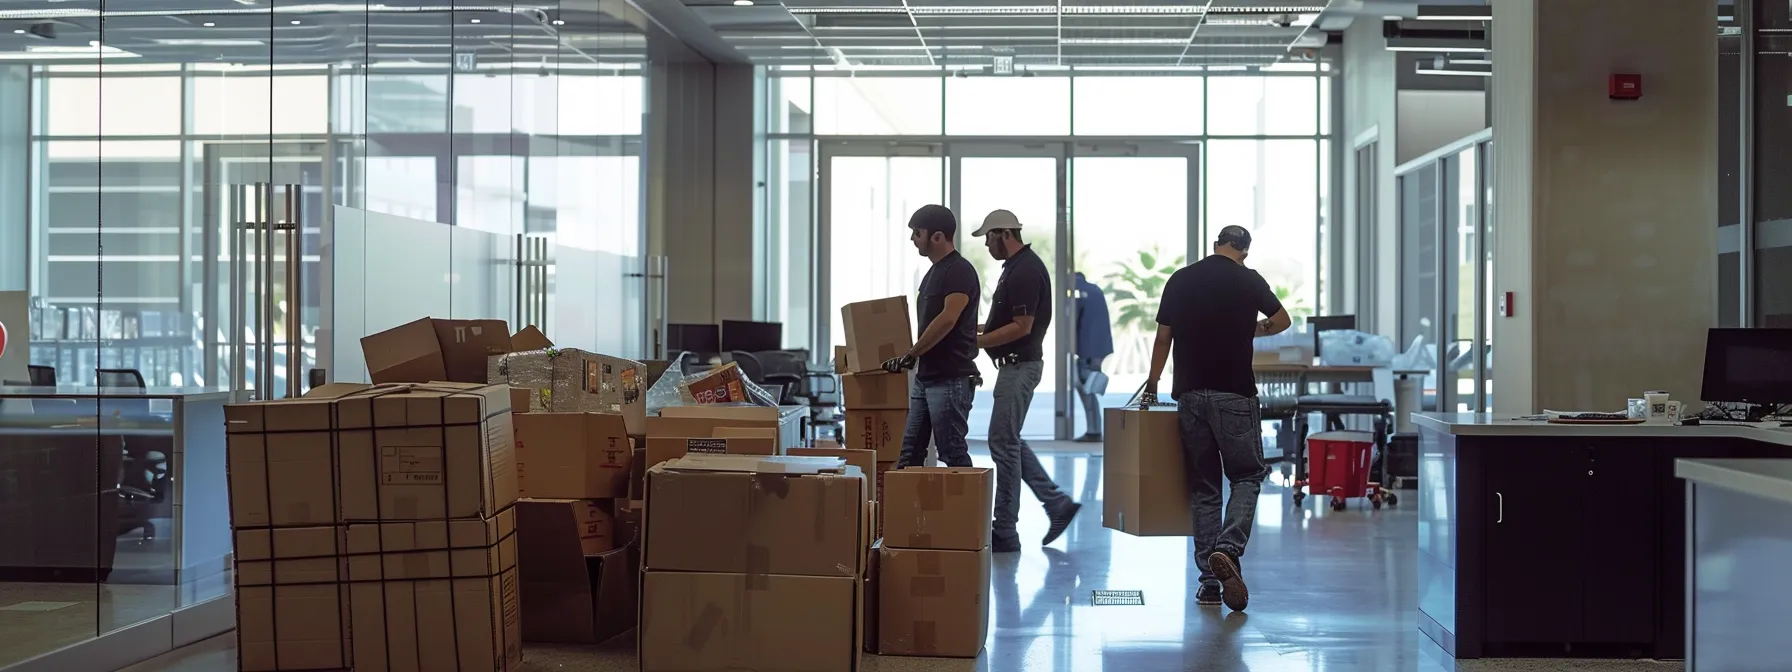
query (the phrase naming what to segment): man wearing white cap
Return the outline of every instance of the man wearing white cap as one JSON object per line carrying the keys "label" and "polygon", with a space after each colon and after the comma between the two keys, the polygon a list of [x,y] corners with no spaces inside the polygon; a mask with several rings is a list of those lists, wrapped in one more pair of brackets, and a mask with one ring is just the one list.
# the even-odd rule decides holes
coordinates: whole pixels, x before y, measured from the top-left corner
{"label": "man wearing white cap", "polygon": [[1022,224],[1014,214],[1004,209],[991,212],[972,236],[985,238],[986,246],[993,258],[1006,262],[993,295],[989,317],[978,338],[978,346],[986,351],[998,370],[993,392],[994,402],[988,434],[991,454],[998,467],[991,548],[995,553],[1018,552],[1021,544],[1016,530],[1019,483],[1024,481],[1043,505],[1051,523],[1041,545],[1051,544],[1065,531],[1081,507],[1062,492],[1049,477],[1028,444],[1019,436],[1035,390],[1042,378],[1044,360],[1043,341],[1052,319],[1052,296],[1049,270],[1039,257],[1021,238]]}

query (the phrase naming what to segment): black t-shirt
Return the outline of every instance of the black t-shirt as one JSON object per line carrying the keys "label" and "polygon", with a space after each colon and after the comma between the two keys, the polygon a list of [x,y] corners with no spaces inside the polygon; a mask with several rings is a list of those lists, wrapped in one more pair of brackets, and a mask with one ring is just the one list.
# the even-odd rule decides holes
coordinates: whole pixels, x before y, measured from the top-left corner
{"label": "black t-shirt", "polygon": [[1252,366],[1253,344],[1257,323],[1263,318],[1278,313],[1283,307],[1272,289],[1258,273],[1224,256],[1214,255],[1177,271],[1168,281],[1161,297],[1158,324],[1172,328],[1174,367],[1172,394],[1177,396],[1192,390],[1210,390],[1255,397],[1257,393]]}
{"label": "black t-shirt", "polygon": [[922,280],[918,294],[919,317],[917,339],[945,308],[946,297],[951,294],[963,294],[967,300],[967,305],[952,328],[938,344],[920,357],[916,369],[916,379],[929,382],[945,380],[955,377],[968,377],[979,372],[976,365],[978,309],[980,286],[977,273],[973,265],[955,250],[931,267]]}
{"label": "black t-shirt", "polygon": [[1015,321],[1016,317],[1032,315],[1034,320],[1030,333],[1015,341],[988,349],[991,358],[1001,358],[1011,354],[1018,355],[1020,361],[1041,361],[1043,357],[1043,340],[1052,318],[1050,277],[1044,263],[1029,245],[1007,260],[992,299],[992,309],[983,333],[990,333]]}

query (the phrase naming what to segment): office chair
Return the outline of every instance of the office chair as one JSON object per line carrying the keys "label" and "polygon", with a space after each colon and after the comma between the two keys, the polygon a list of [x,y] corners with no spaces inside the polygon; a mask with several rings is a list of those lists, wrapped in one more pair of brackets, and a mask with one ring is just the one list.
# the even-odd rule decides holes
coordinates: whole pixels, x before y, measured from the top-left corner
{"label": "office chair", "polygon": [[103,388],[127,388],[146,389],[145,379],[137,369],[96,369],[96,385]]}
{"label": "office chair", "polygon": [[48,366],[29,365],[28,370],[31,386],[48,387],[54,387],[57,383],[56,368]]}
{"label": "office chair", "polygon": [[[117,532],[119,536],[141,527],[144,541],[155,539],[156,530],[150,514],[151,507],[166,500],[169,482],[167,454],[160,450],[134,450],[128,438],[122,438],[123,458],[118,486],[122,502]],[[146,383],[140,372],[134,369],[97,369],[96,384],[101,388],[146,389]],[[124,410],[148,415],[148,400],[110,400],[120,406],[120,415],[131,415]]]}

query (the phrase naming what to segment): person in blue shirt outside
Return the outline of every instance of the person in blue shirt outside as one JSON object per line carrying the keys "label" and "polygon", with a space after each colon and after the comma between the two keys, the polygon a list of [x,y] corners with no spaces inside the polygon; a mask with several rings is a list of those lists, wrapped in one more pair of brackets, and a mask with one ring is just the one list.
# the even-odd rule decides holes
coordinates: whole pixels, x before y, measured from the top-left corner
{"label": "person in blue shirt outside", "polygon": [[1099,396],[1105,392],[1108,377],[1100,370],[1103,360],[1114,353],[1112,328],[1105,296],[1100,287],[1088,281],[1083,273],[1077,272],[1075,276],[1076,293],[1075,302],[1076,376],[1075,385],[1086,415],[1086,433],[1076,441],[1090,443],[1102,441],[1102,422]]}

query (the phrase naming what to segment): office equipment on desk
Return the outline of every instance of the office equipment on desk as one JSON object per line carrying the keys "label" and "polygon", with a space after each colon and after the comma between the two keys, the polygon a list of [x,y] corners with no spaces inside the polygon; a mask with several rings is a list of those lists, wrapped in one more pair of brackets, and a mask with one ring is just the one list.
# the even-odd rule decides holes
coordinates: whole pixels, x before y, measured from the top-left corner
{"label": "office equipment on desk", "polygon": [[668,348],[670,352],[686,351],[704,357],[722,352],[722,342],[719,326],[712,324],[674,324],[668,325]]}
{"label": "office equipment on desk", "polygon": [[1782,404],[1792,403],[1792,328],[1713,328],[1708,331],[1701,395],[1704,401],[1715,403],[1738,403],[1748,405],[1747,420],[1751,422],[1759,421],[1770,415]]}
{"label": "office equipment on desk", "polygon": [[721,326],[721,345],[723,350],[730,351],[758,352],[773,351],[783,349],[782,334],[782,323],[724,320]]}
{"label": "office equipment on desk", "polygon": [[30,380],[30,385],[38,387],[53,387],[57,385],[57,378],[56,369],[50,366],[30,365],[28,369]]}

